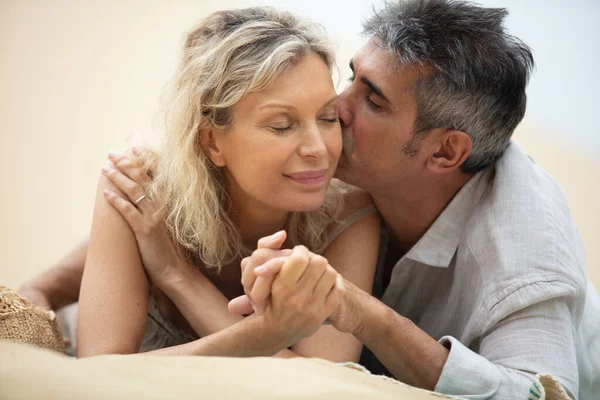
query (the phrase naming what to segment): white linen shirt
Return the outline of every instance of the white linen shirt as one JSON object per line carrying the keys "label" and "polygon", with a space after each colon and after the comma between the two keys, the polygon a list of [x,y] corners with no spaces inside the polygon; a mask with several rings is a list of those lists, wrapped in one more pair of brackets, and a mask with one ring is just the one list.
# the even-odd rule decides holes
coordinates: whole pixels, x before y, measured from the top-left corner
{"label": "white linen shirt", "polygon": [[[473,399],[524,399],[536,373],[550,373],[562,383],[573,398],[600,398],[598,376],[600,353],[600,310],[597,294],[591,285],[587,287],[584,250],[581,239],[571,218],[566,197],[556,182],[525,154],[516,143],[512,143],[498,162],[477,174],[463,187],[416,245],[398,261],[393,270],[389,286],[381,293],[382,264],[381,259],[373,292],[381,301],[412,321],[428,334],[451,350],[436,387],[437,392]],[[375,373],[387,372],[367,350],[360,361]],[[585,324],[581,324],[587,293],[588,299]],[[385,254],[386,239],[379,255]]]}

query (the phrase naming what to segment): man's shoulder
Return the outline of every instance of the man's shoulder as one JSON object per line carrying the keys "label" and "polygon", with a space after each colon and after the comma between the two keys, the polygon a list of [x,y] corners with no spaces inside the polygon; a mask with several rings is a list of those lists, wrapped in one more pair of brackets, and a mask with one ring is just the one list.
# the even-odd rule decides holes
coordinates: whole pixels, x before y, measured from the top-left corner
{"label": "man's shoulder", "polygon": [[495,165],[495,173],[488,189],[472,213],[465,231],[465,241],[483,275],[490,279],[526,282],[527,277],[545,279],[552,276],[569,281],[578,286],[585,285],[585,258],[582,241],[571,217],[567,199],[559,185],[540,167],[535,164],[515,143],[511,143],[504,155]]}

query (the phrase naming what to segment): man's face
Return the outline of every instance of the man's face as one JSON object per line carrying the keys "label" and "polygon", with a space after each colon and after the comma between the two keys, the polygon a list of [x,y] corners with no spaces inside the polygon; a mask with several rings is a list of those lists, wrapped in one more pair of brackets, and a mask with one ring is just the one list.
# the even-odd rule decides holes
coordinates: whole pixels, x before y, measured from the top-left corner
{"label": "man's face", "polygon": [[375,195],[398,185],[409,185],[411,181],[416,182],[425,171],[426,157],[418,151],[418,143],[411,143],[413,127],[417,114],[416,105],[411,88],[420,76],[420,71],[413,67],[399,68],[396,60],[388,51],[379,47],[373,38],[357,52],[351,63],[353,77],[350,84],[340,96],[339,110],[343,128],[343,149],[336,173],[336,177],[366,190]]}

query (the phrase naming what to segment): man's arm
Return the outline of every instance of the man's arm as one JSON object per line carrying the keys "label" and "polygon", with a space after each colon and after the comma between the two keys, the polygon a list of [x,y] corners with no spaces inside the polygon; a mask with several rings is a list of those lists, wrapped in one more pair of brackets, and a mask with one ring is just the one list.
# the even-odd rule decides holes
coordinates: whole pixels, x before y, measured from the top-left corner
{"label": "man's arm", "polygon": [[569,309],[569,296],[560,296],[532,304],[509,315],[488,328],[486,333],[479,338],[479,351],[475,352],[452,337],[446,336],[438,342],[410,321],[368,294],[345,281],[346,294],[341,305],[330,318],[335,327],[343,331],[350,332],[363,342],[396,378],[412,385],[446,394],[487,399],[521,398],[529,389],[535,373],[550,373],[558,379],[573,397],[577,398],[578,380],[573,331],[574,324]]}
{"label": "man's arm", "polygon": [[436,341],[410,321],[367,293],[359,289],[350,282],[345,281],[346,292],[342,304],[332,315],[330,319],[334,327],[341,331],[351,333],[374,353],[377,358],[384,364],[397,379],[412,385],[430,390],[434,389],[439,378],[449,353],[448,349]]}
{"label": "man's arm", "polygon": [[88,241],[86,240],[77,246],[61,259],[52,267],[42,272],[23,284],[18,290],[19,294],[28,299],[39,307],[56,310],[78,301],[84,267],[87,253]]}

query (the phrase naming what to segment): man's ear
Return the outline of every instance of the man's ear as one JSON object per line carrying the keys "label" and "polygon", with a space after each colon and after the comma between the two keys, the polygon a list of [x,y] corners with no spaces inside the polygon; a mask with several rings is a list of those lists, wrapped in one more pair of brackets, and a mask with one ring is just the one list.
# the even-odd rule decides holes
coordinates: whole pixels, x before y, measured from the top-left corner
{"label": "man's ear", "polygon": [[458,169],[464,162],[471,152],[472,146],[472,141],[469,135],[461,131],[455,130],[446,130],[441,133],[436,143],[436,147],[434,151],[427,161],[427,167],[431,172],[442,173],[449,172]]}
{"label": "man's ear", "polygon": [[207,157],[212,161],[215,166],[220,167],[224,167],[226,164],[225,156],[223,150],[223,146],[222,135],[218,134],[213,127],[208,127],[206,128],[200,129],[200,142],[202,149]]}

